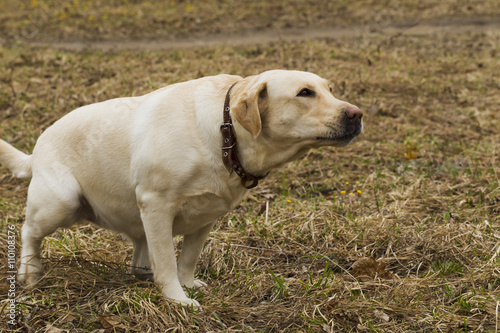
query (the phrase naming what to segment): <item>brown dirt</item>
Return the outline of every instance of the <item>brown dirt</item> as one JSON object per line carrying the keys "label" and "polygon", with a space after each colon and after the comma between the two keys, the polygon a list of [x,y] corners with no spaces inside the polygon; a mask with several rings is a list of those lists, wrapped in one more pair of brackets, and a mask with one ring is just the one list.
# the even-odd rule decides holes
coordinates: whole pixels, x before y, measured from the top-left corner
{"label": "brown dirt", "polygon": [[276,42],[304,41],[315,39],[332,39],[348,37],[356,37],[362,35],[396,35],[403,34],[408,36],[417,35],[415,36],[449,33],[454,34],[468,32],[483,32],[500,29],[500,18],[493,18],[475,17],[477,18],[444,19],[404,24],[392,24],[386,26],[380,23],[348,27],[293,28],[262,30],[254,31],[250,30],[241,33],[229,34],[213,34],[195,38],[186,38],[170,40],[139,40],[74,41],[43,41],[25,40],[26,45],[37,47],[48,47],[72,51],[93,50],[109,51],[130,50],[165,50],[210,47],[222,45],[238,46],[266,44]]}

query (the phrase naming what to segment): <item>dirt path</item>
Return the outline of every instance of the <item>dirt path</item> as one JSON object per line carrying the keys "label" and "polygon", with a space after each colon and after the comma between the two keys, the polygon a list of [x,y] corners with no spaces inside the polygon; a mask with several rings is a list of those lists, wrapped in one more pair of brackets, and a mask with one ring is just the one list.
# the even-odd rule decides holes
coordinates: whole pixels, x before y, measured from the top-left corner
{"label": "dirt path", "polygon": [[162,50],[207,47],[222,45],[238,46],[263,44],[281,41],[297,41],[324,38],[330,38],[353,37],[378,34],[391,35],[401,34],[408,35],[430,35],[440,33],[454,33],[496,31],[500,31],[500,18],[465,18],[459,19],[453,18],[446,20],[420,22],[403,25],[387,25],[379,23],[347,28],[341,27],[306,28],[294,28],[278,30],[249,31],[238,34],[227,34],[209,35],[201,37],[175,40],[134,40],[67,42],[42,42],[30,41],[26,44],[36,47],[47,47],[77,51],[89,49],[106,51],[113,50]]}

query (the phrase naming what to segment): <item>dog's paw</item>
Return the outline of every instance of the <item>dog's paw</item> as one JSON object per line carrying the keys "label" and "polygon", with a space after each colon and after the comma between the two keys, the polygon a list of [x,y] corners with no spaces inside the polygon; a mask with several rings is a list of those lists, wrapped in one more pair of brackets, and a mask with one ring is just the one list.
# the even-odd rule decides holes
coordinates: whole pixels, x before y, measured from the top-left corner
{"label": "dog's paw", "polygon": [[194,279],[192,279],[189,281],[179,279],[180,285],[186,288],[194,288],[196,289],[203,288],[207,287],[207,284],[204,282],[200,280]]}
{"label": "dog's paw", "polygon": [[151,273],[133,273],[136,278],[142,281],[145,281],[154,282],[154,275]]}
{"label": "dog's paw", "polygon": [[18,271],[17,280],[19,283],[24,284],[26,288],[30,288],[37,284],[42,277],[42,271],[41,264],[21,263],[20,267]]}
{"label": "dog's paw", "polygon": [[42,278],[42,274],[37,272],[33,272],[31,273],[19,273],[17,277],[17,281],[20,283],[25,285],[25,287],[29,289],[36,285],[41,279]]}
{"label": "dog's paw", "polygon": [[208,284],[203,281],[195,279],[193,282],[193,287],[197,289],[200,288],[206,288]]}
{"label": "dog's paw", "polygon": [[201,309],[200,303],[197,300],[186,297],[185,298],[179,299],[169,299],[172,301],[182,306],[183,307],[189,308],[193,308],[198,310],[202,310]]}

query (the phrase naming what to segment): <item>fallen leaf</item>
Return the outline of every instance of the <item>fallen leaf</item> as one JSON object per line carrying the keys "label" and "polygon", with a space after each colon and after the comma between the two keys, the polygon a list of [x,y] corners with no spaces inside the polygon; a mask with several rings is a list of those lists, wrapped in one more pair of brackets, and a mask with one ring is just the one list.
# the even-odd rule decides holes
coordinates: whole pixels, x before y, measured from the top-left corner
{"label": "fallen leaf", "polygon": [[121,323],[117,321],[108,316],[99,316],[99,319],[101,324],[105,329],[118,328],[123,328],[123,325],[119,324]]}
{"label": "fallen leaf", "polygon": [[407,160],[411,160],[416,159],[419,157],[418,153],[414,151],[409,151],[404,154],[404,158]]}
{"label": "fallen leaf", "polygon": [[47,321],[46,325],[46,329],[45,332],[48,333],[65,333],[69,331],[62,329],[61,329],[54,326],[53,327],[53,323],[48,323]]}
{"label": "fallen leaf", "polygon": [[357,277],[361,281],[368,281],[377,278],[388,280],[389,279],[394,279],[395,275],[386,269],[386,264],[380,261],[376,261],[373,257],[358,259],[351,267],[353,276]]}
{"label": "fallen leaf", "polygon": [[382,321],[385,322],[389,322],[390,318],[387,314],[382,311],[378,310],[375,310],[374,313],[375,317],[376,317]]}

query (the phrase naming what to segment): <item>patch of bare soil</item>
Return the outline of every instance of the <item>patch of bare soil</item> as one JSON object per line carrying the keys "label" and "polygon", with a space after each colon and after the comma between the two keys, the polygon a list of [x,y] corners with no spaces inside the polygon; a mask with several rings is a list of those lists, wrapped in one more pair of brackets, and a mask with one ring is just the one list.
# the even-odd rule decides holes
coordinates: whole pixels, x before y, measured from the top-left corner
{"label": "patch of bare soil", "polygon": [[382,23],[368,24],[352,27],[293,28],[264,30],[255,31],[251,30],[235,34],[216,34],[190,38],[170,40],[127,40],[105,41],[73,41],[49,42],[27,41],[26,44],[36,47],[48,47],[66,50],[79,51],[90,49],[106,51],[117,50],[165,50],[210,47],[221,45],[239,46],[264,44],[276,42],[301,41],[316,39],[335,39],[345,37],[355,37],[368,34],[404,35],[429,35],[447,33],[482,32],[500,29],[500,18],[477,18],[452,18],[444,20],[417,22],[406,24],[396,24],[386,25]]}

